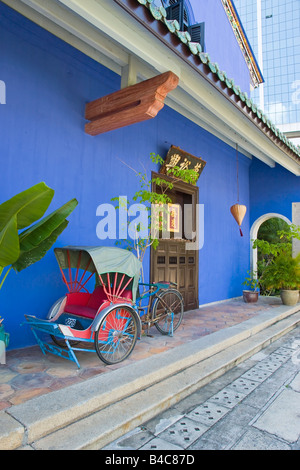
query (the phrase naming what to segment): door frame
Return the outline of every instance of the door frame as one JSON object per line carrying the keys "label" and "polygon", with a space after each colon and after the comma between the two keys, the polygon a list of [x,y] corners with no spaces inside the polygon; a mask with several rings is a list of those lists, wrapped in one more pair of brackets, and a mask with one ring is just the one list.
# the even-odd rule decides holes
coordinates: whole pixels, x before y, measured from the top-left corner
{"label": "door frame", "polygon": [[[151,171],[151,179],[158,177],[165,180],[173,183],[173,190],[181,192],[192,196],[193,214],[193,222],[192,229],[195,234],[196,231],[196,224],[197,220],[196,213],[197,205],[199,202],[199,190],[198,186],[189,184],[182,181],[178,181],[174,183],[173,178]],[[199,306],[199,250],[195,250],[196,262],[196,271],[195,275],[196,287],[196,298],[197,306]],[[151,245],[150,254],[150,282],[153,283],[154,271],[154,250]],[[154,191],[156,190],[156,186],[155,182],[152,182],[151,190]]]}

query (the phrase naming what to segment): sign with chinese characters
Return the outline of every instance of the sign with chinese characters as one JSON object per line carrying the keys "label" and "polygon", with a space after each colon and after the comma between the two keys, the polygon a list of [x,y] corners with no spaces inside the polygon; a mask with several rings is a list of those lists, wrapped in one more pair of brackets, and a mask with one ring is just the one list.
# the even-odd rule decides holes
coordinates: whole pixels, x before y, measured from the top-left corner
{"label": "sign with chinese characters", "polygon": [[194,170],[198,175],[198,179],[202,172],[206,164],[206,162],[200,158],[192,155],[180,149],[179,147],[171,146],[169,150],[164,163],[160,169],[160,174],[168,174],[168,170],[173,169],[171,168],[177,167],[183,170],[187,169]]}

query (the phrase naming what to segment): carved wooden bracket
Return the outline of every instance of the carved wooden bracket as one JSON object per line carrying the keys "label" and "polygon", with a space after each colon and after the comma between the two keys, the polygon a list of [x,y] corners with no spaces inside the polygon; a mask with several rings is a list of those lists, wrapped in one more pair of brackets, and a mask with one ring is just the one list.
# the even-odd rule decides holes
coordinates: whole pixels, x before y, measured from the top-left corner
{"label": "carved wooden bracket", "polygon": [[177,87],[179,79],[174,73],[169,71],[158,76],[120,90],[91,102],[86,105],[85,118],[90,121],[85,126],[85,132],[91,135],[96,135],[146,120],[155,117],[164,105],[164,101],[168,93]]}

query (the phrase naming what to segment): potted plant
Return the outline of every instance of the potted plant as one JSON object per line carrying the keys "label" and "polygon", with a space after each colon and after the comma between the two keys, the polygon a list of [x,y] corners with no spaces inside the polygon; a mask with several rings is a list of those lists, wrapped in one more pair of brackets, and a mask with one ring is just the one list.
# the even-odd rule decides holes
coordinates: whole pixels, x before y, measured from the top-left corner
{"label": "potted plant", "polygon": [[291,254],[282,253],[275,257],[272,261],[266,268],[261,278],[261,282],[265,287],[266,289],[279,290],[283,304],[291,306],[296,304],[299,300],[300,274],[300,254],[294,258]]}
{"label": "potted plant", "polygon": [[259,282],[257,277],[257,273],[252,272],[248,270],[248,274],[245,279],[242,285],[243,285],[249,288],[250,289],[247,289],[243,290],[243,298],[244,302],[248,303],[252,303],[257,302],[259,294]]}

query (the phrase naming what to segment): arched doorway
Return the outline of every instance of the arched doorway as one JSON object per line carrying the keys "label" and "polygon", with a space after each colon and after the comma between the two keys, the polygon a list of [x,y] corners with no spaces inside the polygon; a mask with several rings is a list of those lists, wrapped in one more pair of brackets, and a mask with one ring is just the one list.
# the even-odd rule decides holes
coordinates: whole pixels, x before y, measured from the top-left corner
{"label": "arched doorway", "polygon": [[250,265],[251,269],[255,274],[257,271],[257,264],[258,256],[257,249],[253,249],[253,243],[257,238],[258,233],[259,229],[263,223],[270,219],[274,218],[278,218],[284,220],[287,224],[291,225],[292,222],[286,217],[280,214],[276,213],[268,213],[258,218],[253,224],[250,231]]}

